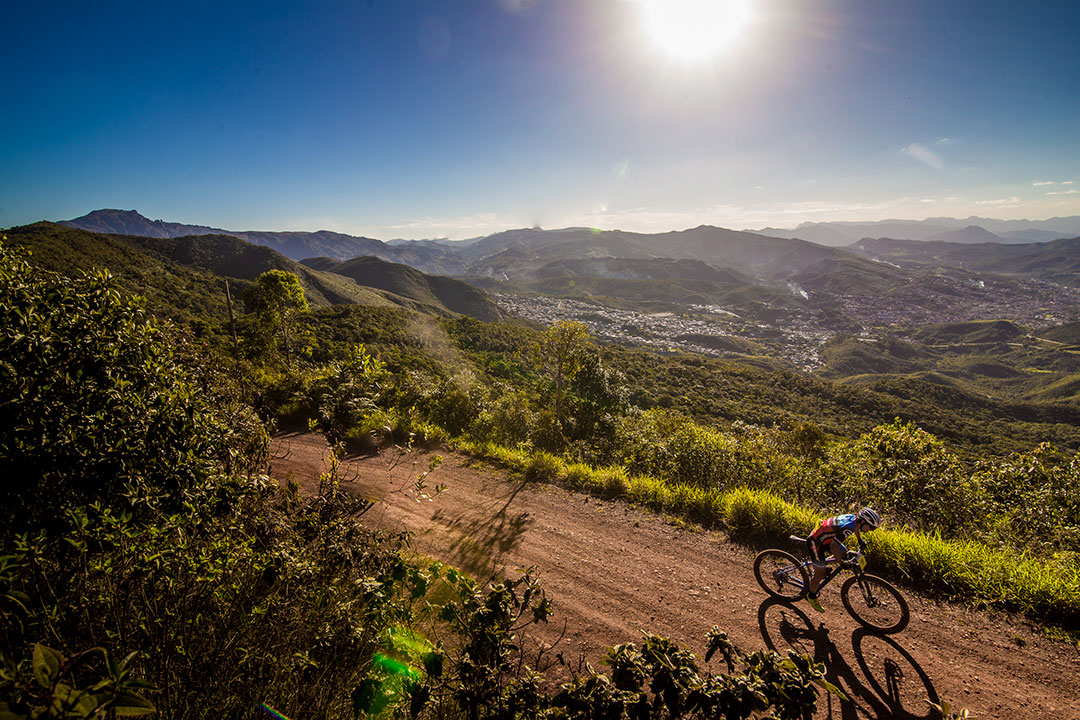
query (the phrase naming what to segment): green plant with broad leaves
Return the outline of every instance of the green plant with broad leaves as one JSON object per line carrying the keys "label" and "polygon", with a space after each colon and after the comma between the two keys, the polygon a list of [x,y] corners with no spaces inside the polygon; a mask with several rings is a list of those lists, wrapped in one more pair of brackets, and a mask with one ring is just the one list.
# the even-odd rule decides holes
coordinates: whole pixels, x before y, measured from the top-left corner
{"label": "green plant with broad leaves", "polygon": [[[8,658],[4,658],[4,666],[0,671],[0,695],[8,699],[0,702],[0,720],[17,720],[75,718],[102,720],[113,717],[129,717],[147,715],[155,712],[156,708],[144,695],[154,687],[149,683],[133,676],[131,664],[137,653],[132,653],[118,662],[105,648],[92,648],[68,657],[42,644],[34,644],[28,674],[24,665],[16,665]],[[80,677],[100,677],[102,668],[92,670],[94,664],[104,667],[104,677],[81,684]]]}

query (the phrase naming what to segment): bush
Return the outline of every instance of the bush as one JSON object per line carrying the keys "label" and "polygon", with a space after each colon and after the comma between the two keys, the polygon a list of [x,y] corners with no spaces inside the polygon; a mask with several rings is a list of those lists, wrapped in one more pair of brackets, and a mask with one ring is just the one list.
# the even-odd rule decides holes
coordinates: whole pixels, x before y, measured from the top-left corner
{"label": "bush", "polygon": [[559,458],[547,452],[537,451],[531,455],[524,469],[525,479],[531,482],[556,482],[563,473],[565,465]]}
{"label": "bush", "polygon": [[834,488],[832,496],[822,499],[829,504],[841,507],[871,505],[887,516],[926,531],[936,530],[951,536],[957,536],[977,522],[979,501],[977,489],[967,478],[959,458],[948,451],[940,440],[912,424],[896,420],[893,424],[878,426],[852,443],[833,445],[825,466],[826,486]]}
{"label": "bush", "polygon": [[987,494],[988,506],[985,510],[992,538],[1006,545],[1018,545],[1040,548],[1047,552],[1062,551],[1080,554],[1080,457],[1064,459],[1045,442],[1032,451],[982,463],[974,479]]}
{"label": "bush", "polygon": [[723,518],[730,532],[736,536],[758,539],[771,539],[786,538],[790,535],[795,534],[804,537],[816,527],[819,517],[811,511],[798,507],[767,491],[757,491],[741,488],[725,494],[722,503]]}
{"label": "bush", "polygon": [[[0,430],[0,536],[45,526],[58,527],[68,510],[92,502],[159,503],[206,479],[215,469],[214,461],[229,461],[234,446],[264,432],[244,419],[245,412],[217,394],[216,388],[196,385],[193,373],[182,365],[166,331],[146,317],[138,303],[122,298],[112,277],[104,272],[70,278],[37,270],[0,244]],[[232,412],[238,426],[225,421],[215,406]]]}
{"label": "bush", "polygon": [[699,426],[690,419],[665,410],[656,409],[624,417],[617,425],[614,443],[616,457],[633,472],[658,476],[670,482],[692,485],[700,488],[723,489],[734,487],[765,487],[786,488],[794,485],[797,461],[782,451],[776,432],[738,424],[733,433]]}

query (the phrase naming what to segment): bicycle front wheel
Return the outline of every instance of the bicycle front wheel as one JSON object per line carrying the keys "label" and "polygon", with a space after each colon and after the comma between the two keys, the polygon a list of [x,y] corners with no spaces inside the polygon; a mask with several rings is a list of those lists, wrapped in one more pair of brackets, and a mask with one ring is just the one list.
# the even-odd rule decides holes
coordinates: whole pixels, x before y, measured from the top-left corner
{"label": "bicycle front wheel", "polygon": [[772,549],[763,551],[756,556],[753,567],[755,576],[760,586],[773,597],[788,600],[798,600],[805,594],[808,584],[807,571],[801,562],[792,555],[782,550]]}
{"label": "bicycle front wheel", "polygon": [[863,574],[850,577],[844,583],[841,589],[841,597],[844,607],[858,622],[871,629],[884,633],[898,633],[907,626],[910,619],[910,611],[905,599],[895,587],[885,580],[872,575]]}

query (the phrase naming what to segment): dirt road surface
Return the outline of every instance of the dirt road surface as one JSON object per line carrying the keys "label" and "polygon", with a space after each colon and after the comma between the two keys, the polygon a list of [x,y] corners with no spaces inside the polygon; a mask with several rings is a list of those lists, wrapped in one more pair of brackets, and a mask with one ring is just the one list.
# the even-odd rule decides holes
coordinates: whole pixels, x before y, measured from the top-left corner
{"label": "dirt road surface", "polygon": [[[908,629],[888,638],[863,631],[843,609],[835,582],[821,593],[826,612],[818,615],[803,602],[793,606],[768,600],[751,573],[754,550],[728,541],[724,534],[698,530],[620,502],[608,501],[548,485],[524,483],[486,464],[450,454],[427,481],[447,488],[430,502],[402,490],[427,467],[431,456],[421,453],[400,458],[387,454],[345,460],[340,471],[358,492],[376,501],[363,520],[382,529],[410,529],[416,553],[454,564],[480,578],[514,574],[518,568],[535,567],[556,613],[547,626],[527,639],[530,652],[551,647],[572,665],[587,661],[598,668],[605,649],[618,643],[640,642],[642,629],[671,638],[702,657],[706,632],[715,624],[744,650],[793,648],[827,664],[830,678],[851,700],[823,699],[819,718],[929,718],[926,698],[947,700],[954,709],[967,708],[975,718],[1046,718],[1080,720],[1080,652],[1075,646],[1046,638],[1019,619],[927,599],[904,587],[913,615]],[[293,478],[305,492],[317,492],[319,474],[326,471],[329,454],[321,435],[299,434],[276,438],[271,474],[281,483]]]}

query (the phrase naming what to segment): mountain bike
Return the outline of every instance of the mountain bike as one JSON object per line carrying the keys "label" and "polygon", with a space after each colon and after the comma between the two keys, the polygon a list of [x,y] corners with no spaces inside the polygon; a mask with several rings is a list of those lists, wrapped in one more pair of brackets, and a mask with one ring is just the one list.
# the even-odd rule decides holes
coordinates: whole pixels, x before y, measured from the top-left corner
{"label": "mountain bike", "polygon": [[[860,537],[859,550],[849,554],[848,560],[842,563],[831,556],[827,561],[828,572],[818,588],[819,592],[833,579],[846,569],[854,572],[840,588],[841,600],[848,613],[861,624],[873,630],[888,634],[900,632],[909,624],[910,614],[907,602],[897,589],[888,581],[865,572],[865,548]],[[809,577],[813,570],[812,561],[801,561],[790,553],[776,548],[763,551],[756,556],[753,568],[758,583],[771,596],[791,602],[803,599],[809,587]],[[806,544],[806,539],[792,535],[791,540]]]}

